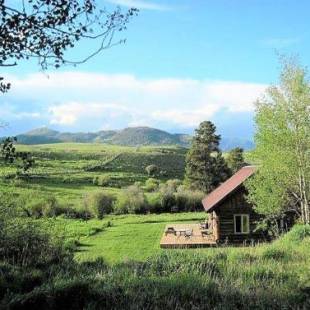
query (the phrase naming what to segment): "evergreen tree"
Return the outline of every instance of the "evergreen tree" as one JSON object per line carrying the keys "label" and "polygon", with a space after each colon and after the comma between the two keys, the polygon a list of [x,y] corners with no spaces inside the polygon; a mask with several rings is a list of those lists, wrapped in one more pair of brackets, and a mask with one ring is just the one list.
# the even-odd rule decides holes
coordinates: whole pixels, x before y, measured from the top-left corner
{"label": "evergreen tree", "polygon": [[200,124],[198,129],[196,129],[191,148],[188,153],[186,159],[186,182],[193,188],[201,190],[208,194],[210,192],[228,177],[228,169],[219,148],[220,136],[216,134],[216,127],[211,121],[205,121]]}
{"label": "evergreen tree", "polygon": [[244,166],[246,165],[243,154],[243,149],[239,147],[236,147],[229,151],[226,160],[226,162],[228,166],[232,173],[233,174],[235,173]]}

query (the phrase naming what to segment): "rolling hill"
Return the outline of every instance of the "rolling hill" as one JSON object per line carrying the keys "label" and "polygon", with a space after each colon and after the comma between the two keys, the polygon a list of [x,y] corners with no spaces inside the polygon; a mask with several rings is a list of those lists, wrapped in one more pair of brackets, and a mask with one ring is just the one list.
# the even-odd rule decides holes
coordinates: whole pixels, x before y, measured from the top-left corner
{"label": "rolling hill", "polygon": [[[131,127],[120,130],[110,130],[94,132],[79,132],[75,133],[65,132],[61,132],[44,127],[29,131],[23,134],[17,135],[17,140],[19,144],[33,145],[34,144],[46,144],[66,142],[91,143],[104,143],[117,145],[132,146],[163,145],[176,145],[184,147],[190,146],[191,136],[186,134],[172,134],[162,130],[148,127]],[[221,148],[225,151],[237,146],[242,147],[246,150],[253,148],[253,142],[246,139],[239,138],[229,138],[223,137],[221,143]]]}

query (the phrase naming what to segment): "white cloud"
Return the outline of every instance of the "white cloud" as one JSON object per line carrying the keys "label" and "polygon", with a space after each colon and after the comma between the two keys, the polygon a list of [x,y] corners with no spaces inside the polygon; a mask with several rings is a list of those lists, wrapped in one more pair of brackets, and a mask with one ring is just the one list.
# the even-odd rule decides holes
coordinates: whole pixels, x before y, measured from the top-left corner
{"label": "white cloud", "polygon": [[163,11],[166,10],[170,10],[170,7],[169,7],[165,5],[158,4],[153,1],[139,0],[106,0],[109,2],[114,4],[128,7],[132,8],[132,7],[140,9],[155,10]]}
{"label": "white cloud", "polygon": [[[97,130],[103,128],[117,128],[140,125],[159,126],[164,129],[172,126],[182,128],[196,127],[201,121],[212,118],[219,113],[225,112],[229,113],[252,112],[254,108],[253,103],[265,89],[266,85],[260,84],[231,81],[217,81],[186,79],[140,79],[132,75],[126,74],[113,75],[77,72],[59,72],[49,74],[49,78],[42,74],[32,74],[21,78],[11,77],[13,88],[5,97],[9,105],[15,108],[10,112],[23,111],[25,120],[29,116],[36,117],[42,115],[51,124],[55,124],[78,130]],[[30,102],[29,106],[24,104]]]}
{"label": "white cloud", "polygon": [[88,102],[70,102],[62,104],[53,105],[48,108],[48,112],[50,113],[50,124],[68,125],[72,125],[79,121],[88,120],[100,119],[104,116],[109,115],[109,118],[114,118],[122,115],[122,112],[125,110],[114,104],[109,104],[97,102],[98,103]]}

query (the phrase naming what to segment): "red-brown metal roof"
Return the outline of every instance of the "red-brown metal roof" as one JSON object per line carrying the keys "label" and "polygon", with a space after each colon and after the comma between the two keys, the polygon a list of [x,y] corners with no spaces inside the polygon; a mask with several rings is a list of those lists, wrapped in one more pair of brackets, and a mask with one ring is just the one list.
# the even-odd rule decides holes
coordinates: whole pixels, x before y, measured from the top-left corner
{"label": "red-brown metal roof", "polygon": [[213,208],[220,202],[230,193],[240,186],[244,181],[252,175],[253,175],[256,170],[256,166],[245,166],[239,170],[231,177],[214,190],[207,196],[202,200],[203,205],[205,210],[209,211]]}

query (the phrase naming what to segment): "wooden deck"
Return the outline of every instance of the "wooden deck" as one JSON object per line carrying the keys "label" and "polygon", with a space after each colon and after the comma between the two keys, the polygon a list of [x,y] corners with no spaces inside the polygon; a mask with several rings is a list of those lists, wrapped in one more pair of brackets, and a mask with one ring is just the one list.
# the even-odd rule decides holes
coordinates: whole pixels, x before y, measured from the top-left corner
{"label": "wooden deck", "polygon": [[[166,226],[163,235],[160,242],[160,248],[178,248],[201,247],[205,247],[217,245],[215,239],[213,235],[206,235],[202,236],[200,226],[199,224],[170,224]],[[172,233],[165,234],[165,232],[168,227],[173,227],[176,231],[183,230],[192,230],[192,235],[189,237],[179,234],[175,235]]]}

